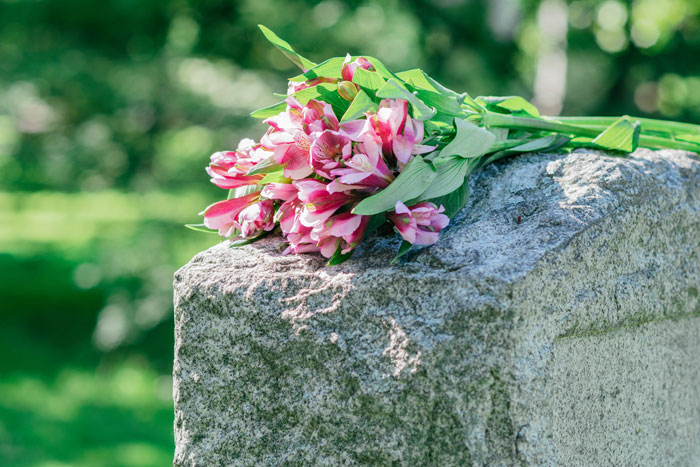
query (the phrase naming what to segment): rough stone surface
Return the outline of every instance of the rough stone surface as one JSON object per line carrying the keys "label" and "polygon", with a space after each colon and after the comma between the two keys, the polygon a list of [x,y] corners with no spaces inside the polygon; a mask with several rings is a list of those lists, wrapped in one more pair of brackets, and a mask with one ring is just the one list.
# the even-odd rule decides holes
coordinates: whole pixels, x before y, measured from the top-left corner
{"label": "rough stone surface", "polygon": [[347,264],[327,269],[316,255],[281,256],[279,240],[272,239],[235,250],[222,244],[198,255],[175,275],[175,465],[700,465],[700,160],[686,152],[640,150],[626,159],[589,151],[522,156],[489,167],[472,177],[472,200],[435,245],[418,251],[396,265],[388,265],[399,241],[381,236],[367,242]]}

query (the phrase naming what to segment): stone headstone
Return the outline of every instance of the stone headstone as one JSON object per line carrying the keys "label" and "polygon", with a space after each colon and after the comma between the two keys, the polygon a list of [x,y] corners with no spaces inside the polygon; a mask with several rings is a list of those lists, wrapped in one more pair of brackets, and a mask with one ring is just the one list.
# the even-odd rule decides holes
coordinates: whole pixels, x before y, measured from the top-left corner
{"label": "stone headstone", "polygon": [[236,250],[223,243],[200,254],[175,274],[175,466],[189,465],[700,465],[700,160],[687,152],[639,150],[628,158],[580,150],[570,154],[523,155],[488,167],[472,177],[472,199],[434,246],[418,250],[393,265],[389,264],[400,242],[394,237],[375,237],[364,243],[349,262],[329,268],[318,255],[280,256],[280,239],[271,238]]}

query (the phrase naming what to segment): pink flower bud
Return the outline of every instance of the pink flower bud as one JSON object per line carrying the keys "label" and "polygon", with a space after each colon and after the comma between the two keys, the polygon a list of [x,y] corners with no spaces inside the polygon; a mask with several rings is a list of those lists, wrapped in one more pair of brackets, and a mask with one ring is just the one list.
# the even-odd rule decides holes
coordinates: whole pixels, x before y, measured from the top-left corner
{"label": "pink flower bud", "polygon": [[359,57],[355,60],[353,62],[351,57],[348,53],[342,66],[341,73],[343,80],[352,81],[354,74],[358,67],[370,71],[375,71],[374,67],[365,57]]}

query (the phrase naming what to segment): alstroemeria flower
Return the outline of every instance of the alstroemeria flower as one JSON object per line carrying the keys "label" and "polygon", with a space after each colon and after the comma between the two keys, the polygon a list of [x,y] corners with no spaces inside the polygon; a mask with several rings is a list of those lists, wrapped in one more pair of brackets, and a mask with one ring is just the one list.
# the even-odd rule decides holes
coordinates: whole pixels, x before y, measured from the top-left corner
{"label": "alstroemeria flower", "polygon": [[332,171],[340,166],[343,161],[351,156],[352,148],[352,142],[349,137],[340,132],[331,130],[326,130],[315,138],[310,148],[311,164],[317,174],[329,179],[333,179]]}
{"label": "alstroemeria flower", "polygon": [[393,154],[399,163],[405,166],[410,161],[412,154],[420,154],[431,151],[435,147],[419,145],[424,135],[424,126],[422,121],[413,120],[408,114],[408,102],[400,99],[384,99],[380,103],[376,116],[370,120],[382,142],[382,149],[386,157]]}
{"label": "alstroemeria flower", "polygon": [[321,225],[341,207],[356,200],[358,198],[344,192],[338,192],[330,193],[327,188],[327,184],[314,179],[305,179],[294,182],[298,190],[298,198],[303,205],[302,211],[299,215],[299,220],[302,225],[313,228]]}
{"label": "alstroemeria flower", "polygon": [[222,237],[230,237],[237,233],[239,226],[237,217],[241,211],[256,201],[260,197],[260,192],[255,192],[248,195],[241,197],[218,202],[207,207],[200,215],[204,215],[204,224],[207,228],[217,230]]}
{"label": "alstroemeria flower", "polygon": [[412,244],[423,245],[429,245],[437,242],[440,231],[446,227],[449,223],[449,218],[443,214],[444,210],[443,205],[438,209],[433,203],[427,202],[422,202],[409,207],[399,200],[395,206],[395,212],[388,216],[393,223],[402,238]]}
{"label": "alstroemeria flower", "polygon": [[332,257],[339,248],[342,254],[346,254],[357,246],[362,239],[366,227],[369,220],[370,216],[355,215],[348,212],[342,214],[336,215],[325,221],[322,228],[313,230],[310,235],[312,239],[318,239],[318,246],[322,255],[328,258]]}
{"label": "alstroemeria flower", "polygon": [[262,146],[266,149],[272,151],[276,162],[284,165],[284,176],[288,178],[298,180],[306,177],[313,172],[310,162],[309,154],[313,135],[328,130],[337,130],[339,126],[338,120],[329,104],[311,99],[304,107],[295,98],[291,97],[287,99],[287,110],[265,120],[271,127],[261,140]]}
{"label": "alstroemeria flower", "polygon": [[362,68],[369,71],[374,71],[375,69],[373,65],[364,57],[359,57],[353,61],[351,55],[347,54],[344,62],[341,69],[341,73],[343,80],[352,81],[354,75],[357,68]]}
{"label": "alstroemeria flower", "polygon": [[246,139],[241,140],[236,151],[225,151],[214,153],[211,157],[211,163],[206,169],[207,173],[211,176],[211,182],[220,187],[226,189],[231,189],[253,184],[255,184],[262,179],[265,175],[246,175],[247,172],[259,162],[270,155],[271,153],[263,150],[261,146],[250,139]]}
{"label": "alstroemeria flower", "polygon": [[352,189],[365,189],[384,188],[395,179],[393,174],[386,164],[382,155],[381,148],[370,134],[364,134],[362,143],[358,144],[352,157],[344,162],[344,166],[339,168],[333,169],[331,173],[335,179],[328,185],[328,192],[345,191]]}
{"label": "alstroemeria flower", "polygon": [[273,219],[274,213],[274,202],[271,200],[263,200],[256,203],[249,205],[240,211],[236,218],[236,224],[242,238],[251,238],[265,231],[271,231],[274,227],[274,223]]}

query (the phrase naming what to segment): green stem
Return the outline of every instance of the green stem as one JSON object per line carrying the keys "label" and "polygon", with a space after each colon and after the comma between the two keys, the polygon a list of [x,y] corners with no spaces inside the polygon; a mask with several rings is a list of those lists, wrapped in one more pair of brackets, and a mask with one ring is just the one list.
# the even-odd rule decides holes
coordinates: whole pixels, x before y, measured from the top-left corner
{"label": "green stem", "polygon": [[[535,131],[546,131],[574,136],[593,138],[597,137],[608,125],[613,123],[616,119],[611,118],[591,117],[560,118],[559,120],[576,123],[576,125],[553,120],[551,116],[544,119],[515,116],[490,112],[485,112],[482,117],[482,123],[486,126]],[[644,134],[644,122],[642,122],[642,134],[639,139],[639,146],[654,149],[677,149],[700,152],[700,144],[691,142],[677,140],[673,137]],[[667,132],[679,128],[700,127],[696,125],[673,122],[665,122],[646,119],[651,128],[647,130],[655,130],[665,128]],[[585,142],[581,144],[569,144],[575,146],[585,146]]]}
{"label": "green stem", "polygon": [[520,117],[504,114],[489,112],[485,112],[482,117],[482,123],[486,126],[514,129],[547,131],[576,136],[593,137],[599,136],[600,132],[595,129],[571,125],[548,120],[525,117]]}
{"label": "green stem", "polygon": [[[647,131],[654,131],[675,134],[700,134],[700,125],[687,123],[636,117],[630,116],[630,120],[636,120],[641,123],[643,132]],[[587,126],[593,126],[605,128],[616,121],[620,117],[553,117],[543,116],[542,118],[546,120],[559,122],[567,124]]]}

